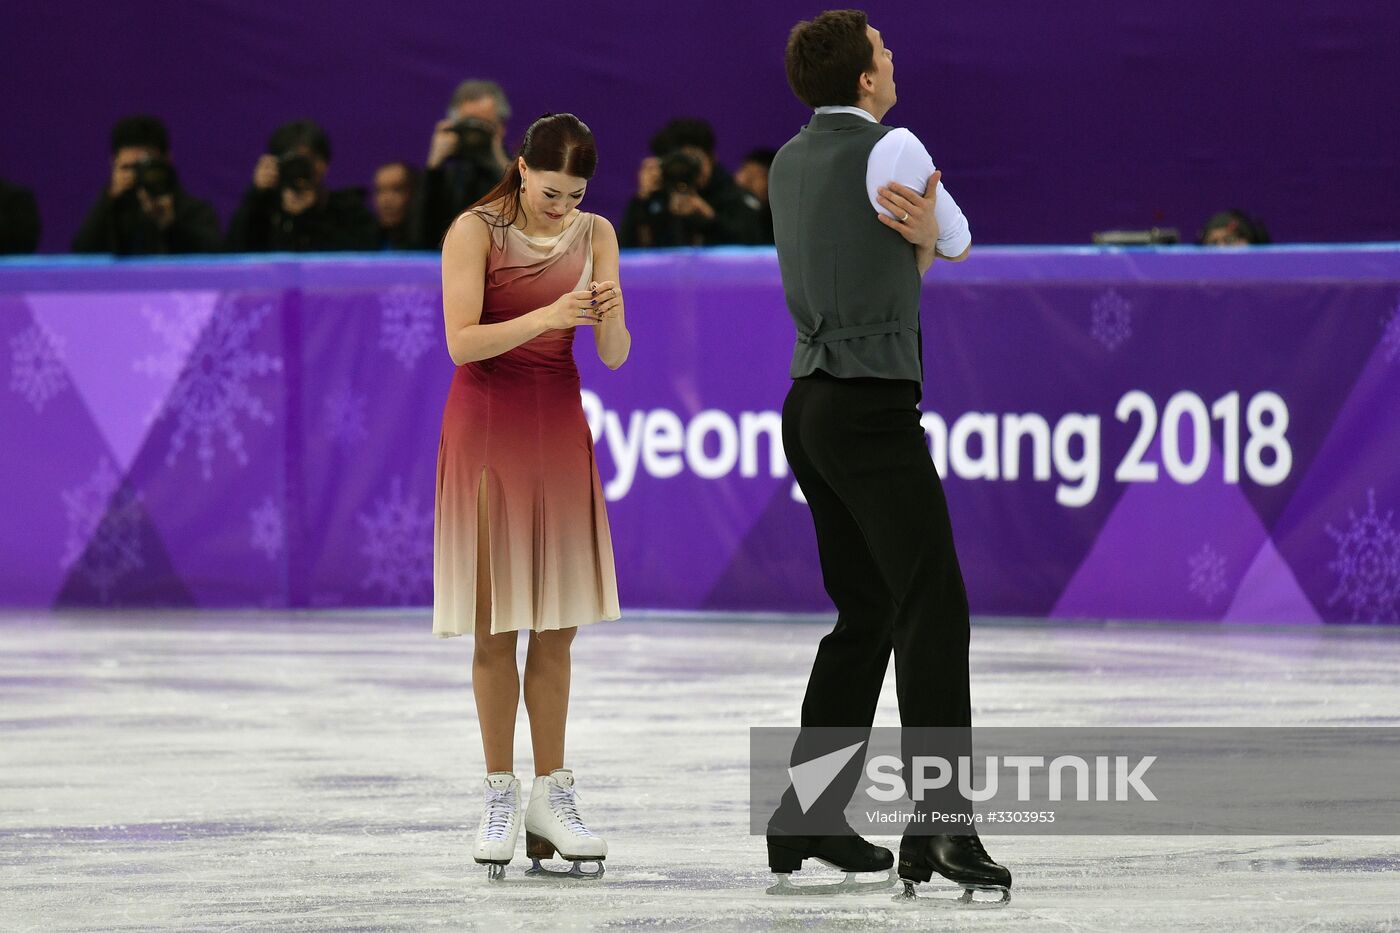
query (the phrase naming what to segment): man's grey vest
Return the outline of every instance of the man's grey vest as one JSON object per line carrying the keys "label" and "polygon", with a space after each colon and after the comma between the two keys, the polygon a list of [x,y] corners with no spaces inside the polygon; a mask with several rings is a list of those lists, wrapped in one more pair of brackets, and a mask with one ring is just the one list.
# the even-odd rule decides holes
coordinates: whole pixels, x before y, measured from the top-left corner
{"label": "man's grey vest", "polygon": [[819,114],[779,151],[770,170],[769,192],[778,258],[787,305],[798,332],[790,372],[793,379],[821,369],[838,378],[868,377],[922,381],[919,311],[921,281],[914,247],[877,218],[866,189],[867,162],[873,147],[891,128],[849,113]]}

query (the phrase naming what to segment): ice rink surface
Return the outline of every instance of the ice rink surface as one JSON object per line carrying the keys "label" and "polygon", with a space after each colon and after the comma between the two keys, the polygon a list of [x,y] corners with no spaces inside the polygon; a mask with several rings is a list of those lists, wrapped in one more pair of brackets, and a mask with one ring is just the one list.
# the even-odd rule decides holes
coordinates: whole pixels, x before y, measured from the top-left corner
{"label": "ice rink surface", "polygon": [[[489,885],[468,854],[480,810],[484,770],[470,695],[470,639],[432,639],[427,614],[17,614],[0,617],[0,930],[211,930],[662,929],[855,930],[859,929],[1275,931],[1400,929],[1400,838],[984,836],[991,855],[1014,871],[1013,903],[1001,910],[959,911],[894,904],[886,893],[819,898],[770,898],[762,839],[747,835],[748,727],[795,724],[810,660],[826,625],[792,621],[639,619],[589,627],[577,638],[568,761],[578,774],[582,813],[610,845],[605,879],[564,883],[522,878],[524,841],[504,883]],[[1400,629],[978,623],[972,647],[974,721],[979,726],[1100,725],[1400,725]],[[523,705],[515,767],[527,783],[532,770]],[[897,725],[891,670],[877,724]]]}

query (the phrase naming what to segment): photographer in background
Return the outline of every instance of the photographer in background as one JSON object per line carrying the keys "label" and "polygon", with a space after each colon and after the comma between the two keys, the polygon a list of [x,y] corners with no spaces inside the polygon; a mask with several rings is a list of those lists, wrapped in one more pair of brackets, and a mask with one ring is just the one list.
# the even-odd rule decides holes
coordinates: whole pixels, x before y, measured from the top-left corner
{"label": "photographer in background", "polygon": [[30,189],[8,183],[0,178],[0,255],[15,254],[31,254],[37,250],[40,238],[40,221],[35,197]]}
{"label": "photographer in background", "polygon": [[704,246],[726,244],[756,244],[762,242],[762,220],[759,206],[750,201],[715,157],[715,133],[707,121],[695,119],[676,119],[667,124],[651,141],[652,156],[644,159],[639,170],[637,195],[630,202],[619,233],[621,245],[631,247]]}
{"label": "photographer in background", "polygon": [[413,213],[419,247],[438,249],[447,230],[458,216],[492,189],[502,178],[510,162],[504,146],[506,125],[511,115],[510,105],[501,86],[494,81],[473,79],[462,82],[453,94],[446,118],[436,124]]}
{"label": "photographer in background", "polygon": [[111,176],[107,189],[102,193],[71,244],[74,253],[109,253],[121,256],[214,252],[220,248],[219,222],[212,204],[184,193],[170,158],[167,130],[161,120],[148,116],[131,116],[118,121],[111,131]]}
{"label": "photographer in background", "polygon": [[418,179],[418,172],[406,162],[397,161],[382,165],[376,170],[373,178],[372,203],[378,226],[377,248],[381,250],[399,250],[416,248],[415,237],[410,220],[410,208]]}
{"label": "photographer in background", "polygon": [[777,150],[760,148],[751,151],[746,157],[734,176],[735,183],[750,196],[750,204],[760,211],[763,235],[761,242],[765,244],[774,243],[772,214],[768,194],[768,182],[769,172]]}
{"label": "photographer in background", "polygon": [[241,252],[370,250],[376,249],[377,225],[364,203],[364,188],[351,188],[329,191],[324,183],[331,157],[330,139],[315,122],[303,120],[285,124],[274,131],[254,170],[252,187],[247,191],[231,222],[227,244],[230,250]]}

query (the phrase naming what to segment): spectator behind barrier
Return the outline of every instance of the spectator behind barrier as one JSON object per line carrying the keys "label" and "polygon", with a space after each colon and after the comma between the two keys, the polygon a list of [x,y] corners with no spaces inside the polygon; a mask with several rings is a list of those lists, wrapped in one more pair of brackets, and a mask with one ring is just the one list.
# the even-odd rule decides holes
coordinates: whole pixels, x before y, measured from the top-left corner
{"label": "spectator behind barrier", "polygon": [[364,204],[365,190],[359,187],[330,191],[324,183],[331,158],[331,144],[323,129],[310,120],[300,120],[278,127],[269,139],[266,152],[256,163],[252,182],[231,222],[227,243],[230,249],[239,252],[371,250],[377,246],[377,224]]}
{"label": "spectator behind barrier", "polygon": [[639,170],[637,194],[628,205],[620,233],[620,244],[631,247],[700,246],[727,244],[756,244],[763,241],[761,208],[745,199],[745,193],[715,158],[715,132],[707,121],[696,119],[676,119],[667,124],[651,141],[652,156],[643,160]]}
{"label": "spectator behind barrier", "polygon": [[209,202],[190,196],[182,189],[170,155],[168,133],[162,121],[152,116],[130,116],[118,121],[111,131],[111,176],[107,188],[98,199],[71,244],[75,253],[109,253],[122,256],[213,252],[221,248],[218,216]]}
{"label": "spectator behind barrier", "polygon": [[1250,217],[1241,211],[1233,209],[1220,212],[1212,216],[1206,223],[1199,234],[1198,241],[1202,246],[1240,246],[1270,244],[1271,239],[1264,225],[1256,219]]}
{"label": "spectator behind barrier", "polygon": [[504,146],[506,126],[511,114],[509,102],[501,86],[494,81],[471,79],[461,83],[452,96],[446,118],[436,124],[413,213],[419,247],[438,249],[448,228],[457,217],[497,185],[511,162]]}
{"label": "spectator behind barrier", "polygon": [[762,243],[769,244],[774,243],[771,209],[768,196],[768,177],[772,162],[776,154],[776,149],[758,148],[750,152],[734,176],[734,180],[751,198],[750,204],[760,211],[763,233]]}
{"label": "spectator behind barrier", "polygon": [[373,208],[378,226],[378,248],[382,250],[409,249],[415,248],[415,238],[410,221],[410,209],[418,178],[418,172],[406,162],[398,161],[382,165],[376,170],[373,180]]}
{"label": "spectator behind barrier", "polygon": [[34,253],[37,249],[40,237],[40,220],[35,197],[30,189],[9,183],[0,178],[0,255]]}

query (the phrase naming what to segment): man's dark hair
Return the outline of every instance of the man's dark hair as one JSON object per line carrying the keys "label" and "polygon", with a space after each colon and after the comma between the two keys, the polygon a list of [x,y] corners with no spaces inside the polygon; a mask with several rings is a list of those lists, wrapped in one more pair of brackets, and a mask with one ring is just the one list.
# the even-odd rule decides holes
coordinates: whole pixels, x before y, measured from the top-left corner
{"label": "man's dark hair", "polygon": [[331,161],[331,144],[325,131],[313,121],[304,119],[280,125],[273,133],[269,139],[267,146],[268,153],[279,156],[288,151],[305,147],[328,163]]}
{"label": "man's dark hair", "polygon": [[1251,245],[1263,245],[1271,243],[1270,235],[1262,222],[1238,209],[1232,209],[1216,213],[1208,220],[1198,235],[1197,243],[1204,244],[1208,235],[1217,229],[1225,228]]}
{"label": "man's dark hair", "polygon": [[757,148],[749,152],[744,158],[742,164],[746,164],[752,162],[760,165],[766,169],[771,168],[772,163],[776,155],[776,150],[768,148]]}
{"label": "man's dark hair", "polygon": [[870,71],[874,65],[874,48],[867,34],[868,18],[865,12],[857,10],[825,11],[812,20],[799,22],[790,33],[785,55],[785,65],[788,81],[797,97],[810,107],[856,105],[859,98],[858,82],[861,75]]}
{"label": "man's dark hair", "polygon": [[652,153],[657,156],[663,156],[683,146],[696,146],[708,155],[713,156],[716,148],[716,139],[714,129],[708,121],[695,118],[678,118],[670,121],[651,139],[650,146]]}
{"label": "man's dark hair", "polygon": [[121,149],[131,147],[152,148],[163,156],[169,153],[169,141],[167,129],[162,121],[154,116],[142,115],[124,117],[114,125],[111,134],[111,151],[114,156]]}

